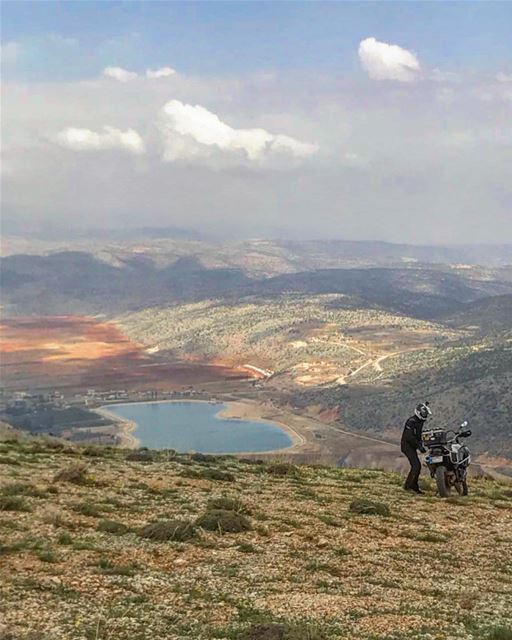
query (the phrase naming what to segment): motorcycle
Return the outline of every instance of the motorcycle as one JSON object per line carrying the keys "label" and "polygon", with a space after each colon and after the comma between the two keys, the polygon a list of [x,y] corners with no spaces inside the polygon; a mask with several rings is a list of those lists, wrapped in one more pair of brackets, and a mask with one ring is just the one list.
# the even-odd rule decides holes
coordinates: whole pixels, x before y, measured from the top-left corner
{"label": "motorcycle", "polygon": [[448,497],[453,486],[459,495],[464,496],[468,495],[467,472],[471,459],[471,455],[467,446],[459,440],[471,436],[471,430],[467,429],[468,422],[464,421],[457,431],[453,430],[435,429],[425,430],[422,435],[423,445],[428,449],[425,458],[425,462],[430,472],[432,478],[435,478],[439,495],[443,497]]}

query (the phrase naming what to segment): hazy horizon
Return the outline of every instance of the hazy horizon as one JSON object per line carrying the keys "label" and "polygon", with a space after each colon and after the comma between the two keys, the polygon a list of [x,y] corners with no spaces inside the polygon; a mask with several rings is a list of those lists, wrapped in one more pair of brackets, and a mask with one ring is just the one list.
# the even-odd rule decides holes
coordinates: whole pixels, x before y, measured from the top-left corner
{"label": "hazy horizon", "polygon": [[430,245],[512,243],[512,50],[510,31],[512,3],[322,3],[119,3],[19,2],[2,5],[2,91],[3,111],[2,216],[4,229],[134,227],[182,227],[225,238],[264,237],[296,239],[328,238]]}
{"label": "hazy horizon", "polygon": [[404,242],[388,240],[377,238],[351,238],[339,236],[319,236],[301,237],[288,234],[269,233],[262,235],[244,235],[233,233],[229,235],[212,231],[205,233],[198,229],[192,228],[168,226],[120,227],[91,227],[59,228],[57,223],[30,230],[23,228],[13,228],[3,229],[1,234],[4,239],[15,238],[30,240],[62,242],[78,242],[88,240],[129,240],[136,241],[137,239],[158,240],[168,239],[209,243],[213,244],[254,242],[297,243],[341,243],[368,244],[425,248],[487,248],[491,247],[512,248],[512,241],[475,242]]}

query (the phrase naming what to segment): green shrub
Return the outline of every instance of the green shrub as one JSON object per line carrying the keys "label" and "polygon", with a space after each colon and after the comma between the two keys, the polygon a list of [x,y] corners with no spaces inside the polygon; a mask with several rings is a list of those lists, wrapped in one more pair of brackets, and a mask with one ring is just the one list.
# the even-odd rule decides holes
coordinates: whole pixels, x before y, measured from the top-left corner
{"label": "green shrub", "polygon": [[156,541],[187,541],[195,535],[195,529],[193,525],[190,521],[174,519],[176,520],[163,520],[150,523],[144,526],[138,531],[138,536]]}
{"label": "green shrub", "polygon": [[0,511],[9,511],[28,512],[32,510],[30,506],[22,497],[16,496],[0,496]]}
{"label": "green shrub", "polygon": [[316,627],[313,627],[304,623],[288,624],[266,623],[259,623],[252,625],[247,629],[238,635],[238,640],[326,640],[326,635]]}
{"label": "green shrub", "polygon": [[291,463],[281,462],[277,462],[267,466],[266,470],[268,474],[278,476],[296,476],[298,473],[297,467]]}
{"label": "green shrub", "polygon": [[250,530],[251,526],[249,520],[242,514],[227,510],[219,509],[209,509],[195,521],[197,526],[210,531],[216,531],[220,533],[236,533]]}
{"label": "green shrub", "polygon": [[76,464],[62,469],[56,473],[53,479],[53,482],[67,482],[79,485],[83,485],[87,483],[87,469],[86,465],[82,465]]}
{"label": "green shrub", "polygon": [[120,536],[126,534],[130,530],[128,526],[123,523],[111,520],[102,520],[98,522],[96,529],[98,531]]}
{"label": "green shrub", "polygon": [[205,478],[213,480],[223,481],[227,482],[231,482],[235,481],[235,477],[232,473],[220,470],[221,469],[205,469],[202,474]]}
{"label": "green shrub", "polygon": [[377,502],[363,498],[352,501],[349,507],[349,512],[366,515],[371,515],[390,516],[390,510],[388,504]]}
{"label": "green shrub", "polygon": [[153,462],[158,456],[158,452],[144,448],[140,448],[142,449],[137,449],[130,452],[126,455],[126,461],[148,462]]}
{"label": "green shrub", "polygon": [[499,625],[490,629],[485,636],[485,640],[512,640],[512,627]]}
{"label": "green shrub", "polygon": [[233,511],[237,513],[242,513],[248,515],[252,514],[250,510],[239,498],[224,496],[217,496],[219,497],[214,497],[208,500],[208,505],[207,505],[209,509],[217,509],[229,511]]}
{"label": "green shrub", "polygon": [[340,521],[328,514],[320,514],[318,517],[321,521],[325,523],[326,525],[336,527],[340,527],[341,525]]}
{"label": "green shrub", "polygon": [[67,532],[63,532],[58,536],[57,540],[58,544],[63,545],[69,545],[73,544],[73,539],[71,535]]}
{"label": "green shrub", "polygon": [[47,497],[47,492],[40,490],[32,484],[27,484],[19,482],[15,482],[7,485],[1,488],[0,493],[4,496],[13,496],[17,495],[22,496],[26,496],[38,498],[42,498]]}
{"label": "green shrub", "polygon": [[211,468],[206,468],[199,471],[193,470],[184,470],[180,475],[184,477],[199,479],[204,479],[220,481],[231,482],[235,481],[235,477],[232,473],[223,471],[219,469]]}
{"label": "green shrub", "polygon": [[55,563],[59,561],[57,556],[53,551],[49,550],[43,550],[37,554],[38,558],[43,562],[51,563]]}
{"label": "green shrub", "polygon": [[213,455],[205,454],[198,452],[196,452],[190,455],[190,459],[195,462],[203,463],[214,462],[217,458]]}
{"label": "green shrub", "polygon": [[106,452],[102,447],[96,446],[92,446],[92,445],[84,448],[82,452],[83,457],[84,456],[91,457],[101,457],[105,456]]}
{"label": "green shrub", "polygon": [[100,517],[104,511],[102,507],[93,503],[87,502],[75,503],[71,508],[75,511],[75,512],[88,517]]}
{"label": "green shrub", "polygon": [[123,564],[116,565],[110,559],[103,558],[98,562],[98,567],[101,573],[108,575],[133,576],[140,567],[135,563]]}

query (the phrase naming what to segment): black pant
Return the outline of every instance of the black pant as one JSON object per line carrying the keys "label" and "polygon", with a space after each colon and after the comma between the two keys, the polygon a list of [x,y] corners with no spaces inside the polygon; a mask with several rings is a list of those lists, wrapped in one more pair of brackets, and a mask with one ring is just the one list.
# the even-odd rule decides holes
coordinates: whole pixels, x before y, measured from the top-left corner
{"label": "black pant", "polygon": [[421,470],[421,464],[417,452],[416,446],[406,441],[402,441],[401,446],[401,450],[408,459],[411,466],[411,468],[405,482],[404,487],[405,489],[419,490],[418,482]]}

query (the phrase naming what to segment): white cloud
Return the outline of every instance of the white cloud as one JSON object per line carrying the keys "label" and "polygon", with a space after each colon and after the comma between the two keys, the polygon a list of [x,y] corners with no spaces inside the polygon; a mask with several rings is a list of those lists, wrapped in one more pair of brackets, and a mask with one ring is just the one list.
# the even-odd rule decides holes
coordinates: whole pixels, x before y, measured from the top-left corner
{"label": "white cloud", "polygon": [[458,83],[462,81],[462,77],[457,73],[449,71],[445,71],[435,68],[429,73],[429,79],[435,82],[444,83]]}
{"label": "white cloud", "polygon": [[120,67],[112,67],[108,66],[103,71],[104,76],[112,78],[121,82],[128,82],[137,78],[138,77],[137,73],[126,70]]}
{"label": "white cloud", "polygon": [[[211,231],[250,235],[287,233],[313,237],[347,236],[423,242],[499,242],[512,236],[510,205],[511,166],[509,154],[512,126],[505,100],[512,99],[512,84],[471,70],[458,84],[438,83],[428,80],[431,70],[422,67],[421,82],[411,84],[393,83],[383,91],[382,83],[367,81],[363,78],[331,77],[327,83],[321,74],[280,74],[264,85],[256,76],[190,77],[180,73],[168,80],[145,80],[146,65],[138,79],[126,84],[114,81],[5,83],[3,97],[4,144],[3,209],[12,219],[51,220],[67,225],[74,216],[85,225],[175,225]],[[209,141],[189,122],[190,133],[177,133],[175,118],[163,112],[162,107],[172,98],[180,101],[184,113],[197,115],[193,105],[202,105],[206,121],[213,120]],[[142,135],[147,154],[137,155],[117,137],[105,135],[105,123],[125,133],[131,127]],[[316,141],[321,150],[306,157],[292,156],[289,147]],[[85,134],[63,135],[57,146],[55,134],[68,126],[86,128]],[[255,160],[250,160],[241,132],[248,130]],[[492,93],[492,101],[483,102],[482,94]],[[263,142],[254,143],[255,128]],[[181,131],[185,130],[184,117],[178,120]],[[223,131],[227,141],[218,143]]]}
{"label": "white cloud", "polygon": [[133,153],[138,154],[144,153],[145,149],[144,143],[137,131],[130,129],[123,131],[106,125],[101,132],[96,132],[89,129],[69,127],[61,131],[55,136],[55,140],[59,145],[75,151],[93,151],[119,149],[124,149]]}
{"label": "white cloud", "polygon": [[45,42],[62,47],[79,47],[79,41],[75,38],[65,36],[55,33],[49,33],[44,36]]}
{"label": "white cloud", "polygon": [[404,82],[412,82],[417,79],[420,68],[419,62],[415,54],[397,45],[389,44],[379,41],[372,37],[360,41],[358,53],[361,62],[371,79],[378,80],[392,80]]}
{"label": "white cloud", "polygon": [[176,75],[176,71],[170,67],[163,67],[155,70],[149,69],[146,72],[146,76],[151,79],[157,79],[171,76]]}
{"label": "white cloud", "polygon": [[273,134],[261,128],[249,129],[236,129],[223,122],[218,116],[200,105],[185,104],[177,100],[172,100],[165,104],[162,110],[161,129],[164,133],[166,145],[164,155],[165,160],[172,161],[182,158],[207,157],[211,150],[236,153],[241,151],[249,161],[258,161],[270,156],[282,154],[295,158],[304,158],[314,154],[319,150],[317,145],[303,142],[284,134]]}
{"label": "white cloud", "polygon": [[1,58],[3,64],[14,64],[18,59],[22,51],[22,46],[19,42],[11,41],[4,44],[0,46]]}
{"label": "white cloud", "polygon": [[498,82],[512,82],[512,74],[507,74],[502,72],[498,72],[495,77]]}

